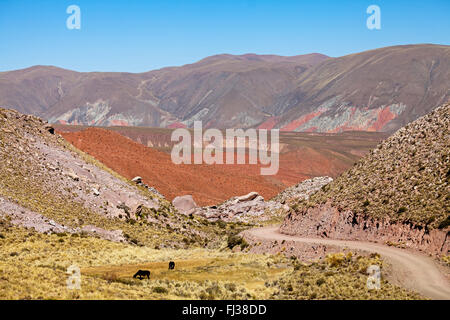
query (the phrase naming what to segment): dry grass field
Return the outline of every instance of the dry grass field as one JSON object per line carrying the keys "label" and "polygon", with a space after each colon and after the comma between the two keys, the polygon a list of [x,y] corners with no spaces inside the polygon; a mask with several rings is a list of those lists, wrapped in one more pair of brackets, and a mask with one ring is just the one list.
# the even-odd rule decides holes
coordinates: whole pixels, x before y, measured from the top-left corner
{"label": "dry grass field", "polygon": [[[226,247],[215,249],[192,248],[188,249],[158,249],[122,243],[115,243],[97,238],[72,235],[52,234],[42,234],[23,228],[12,226],[3,219],[0,229],[0,299],[7,299],[387,299],[416,299],[421,297],[389,283],[383,279],[381,290],[370,290],[366,289],[367,267],[372,264],[384,265],[377,255],[365,257],[339,254],[329,256],[325,259],[308,265],[282,255],[260,255],[232,251]],[[66,272],[70,265],[78,265],[81,270],[81,290],[68,290],[66,282],[69,276]],[[150,280],[132,279],[133,274],[140,269],[151,270]],[[168,270],[168,262],[173,260],[176,264],[175,270]]]}

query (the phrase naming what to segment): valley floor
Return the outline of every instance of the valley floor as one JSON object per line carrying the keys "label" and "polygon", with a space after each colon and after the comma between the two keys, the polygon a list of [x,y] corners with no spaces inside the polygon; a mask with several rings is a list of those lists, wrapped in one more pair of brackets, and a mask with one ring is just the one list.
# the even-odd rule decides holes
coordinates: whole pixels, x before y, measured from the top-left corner
{"label": "valley floor", "polygon": [[[349,252],[328,255],[324,260],[306,264],[293,257],[287,257],[282,254],[252,254],[244,247],[242,252],[228,249],[225,244],[222,248],[214,249],[193,248],[183,249],[156,249],[124,243],[116,243],[98,238],[61,234],[43,234],[24,228],[9,226],[3,220],[0,230],[0,299],[7,299],[421,299],[420,295],[392,284],[383,278],[381,290],[368,290],[366,286],[367,277],[366,270],[369,265],[376,264],[383,267],[384,263],[378,255],[365,256],[353,254]],[[67,288],[67,268],[73,264],[81,268],[81,290],[72,290]],[[132,279],[132,275],[139,269],[147,269],[151,271],[151,280]],[[176,261],[176,270],[169,271],[167,267],[170,260]]]}

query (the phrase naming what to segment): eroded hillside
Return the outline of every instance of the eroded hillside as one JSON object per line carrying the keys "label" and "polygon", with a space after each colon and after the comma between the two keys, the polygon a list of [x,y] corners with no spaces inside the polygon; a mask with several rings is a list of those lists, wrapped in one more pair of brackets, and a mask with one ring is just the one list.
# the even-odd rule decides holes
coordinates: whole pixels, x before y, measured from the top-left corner
{"label": "eroded hillside", "polygon": [[449,246],[450,198],[449,182],[450,178],[450,104],[445,104],[429,114],[407,125],[382,143],[354,166],[309,199],[293,206],[291,212],[286,218],[281,228],[283,233],[336,238],[381,241],[391,245],[419,248],[433,254],[448,255]]}
{"label": "eroded hillside", "polygon": [[[149,189],[137,186],[75,148],[54,132],[53,128],[38,118],[21,114],[15,111],[0,109],[0,217],[9,219],[13,224],[35,229],[41,232],[54,233],[83,234],[120,242],[127,242],[155,247],[215,246],[223,240],[218,234],[217,227],[198,218],[190,218],[177,214],[171,203]],[[220,234],[226,237],[226,230],[221,230]]]}
{"label": "eroded hillside", "polygon": [[202,121],[205,128],[257,127],[266,129],[279,128],[283,131],[317,132],[366,131],[392,132],[432,110],[449,99],[448,87],[450,72],[450,46],[425,44],[387,47],[333,58],[318,54],[313,54],[290,57],[255,55],[217,55],[180,67],[172,67],[136,74],[129,73],[99,72],[82,73],[53,67],[37,66],[25,69],[5,72],[0,75],[0,106],[38,115],[56,123],[110,126],[192,127],[195,121]]}
{"label": "eroded hillside", "polygon": [[[0,299],[9,299],[387,299],[415,299],[424,297],[383,280],[381,290],[368,290],[365,285],[366,279],[365,271],[372,263],[383,267],[385,263],[376,255],[369,256],[330,254],[325,261],[305,264],[292,257],[281,255],[248,254],[249,244],[237,235],[246,226],[241,223],[225,222],[212,223],[200,217],[179,214],[169,202],[143,185],[137,186],[70,145],[41,119],[0,108]],[[80,267],[81,275],[79,290],[69,290],[66,283],[70,276],[68,266]],[[132,278],[138,269],[151,269],[151,278],[142,280]],[[176,261],[176,270],[167,270],[167,261]]]}

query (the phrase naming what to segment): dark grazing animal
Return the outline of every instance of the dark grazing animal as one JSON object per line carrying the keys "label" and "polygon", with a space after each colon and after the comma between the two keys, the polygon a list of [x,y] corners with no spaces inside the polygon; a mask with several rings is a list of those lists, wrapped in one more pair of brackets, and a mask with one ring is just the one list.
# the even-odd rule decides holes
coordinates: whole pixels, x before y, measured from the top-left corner
{"label": "dark grazing animal", "polygon": [[137,278],[136,277],[140,279],[141,280],[146,277],[148,278],[146,279],[150,279],[150,271],[144,270],[139,270],[133,277],[133,278]]}
{"label": "dark grazing animal", "polygon": [[173,270],[175,267],[175,262],[171,261],[169,263],[169,270]]}

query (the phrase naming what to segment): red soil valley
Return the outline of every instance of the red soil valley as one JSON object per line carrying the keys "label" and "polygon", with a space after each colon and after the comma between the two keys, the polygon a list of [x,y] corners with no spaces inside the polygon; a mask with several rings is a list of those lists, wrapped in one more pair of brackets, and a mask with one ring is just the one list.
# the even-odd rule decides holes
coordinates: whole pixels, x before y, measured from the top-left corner
{"label": "red soil valley", "polygon": [[220,203],[234,196],[246,194],[255,191],[262,195],[265,199],[269,199],[287,187],[314,176],[328,175],[334,177],[348,168],[359,155],[345,158],[339,153],[336,157],[328,149],[326,152],[306,146],[296,146],[293,150],[280,154],[280,168],[278,174],[273,176],[260,176],[260,165],[232,165],[228,164],[218,165],[203,165],[186,164],[176,165],[172,163],[170,154],[148,147],[112,130],[100,128],[89,128],[78,131],[66,130],[57,127],[59,133],[77,148],[89,154],[110,168],[127,178],[131,179],[136,176],[142,176],[144,183],[154,187],[170,200],[177,196],[191,194],[198,205],[212,205]]}

